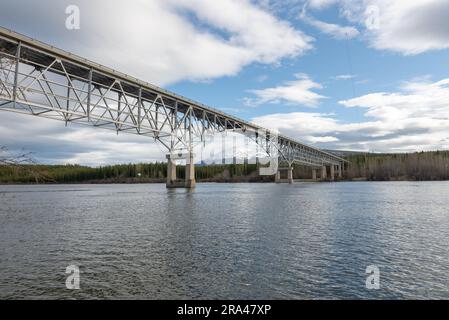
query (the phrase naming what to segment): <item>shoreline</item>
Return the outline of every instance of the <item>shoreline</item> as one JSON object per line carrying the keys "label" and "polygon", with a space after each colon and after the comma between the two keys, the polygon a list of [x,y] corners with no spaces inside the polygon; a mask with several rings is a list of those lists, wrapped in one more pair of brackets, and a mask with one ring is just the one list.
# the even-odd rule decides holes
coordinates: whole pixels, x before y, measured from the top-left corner
{"label": "shoreline", "polygon": [[[151,181],[93,181],[67,182],[53,182],[31,183],[19,183],[15,182],[7,183],[0,183],[0,186],[4,186],[37,185],[121,185],[126,184],[130,185],[143,184],[166,184],[165,178],[163,181],[159,180]],[[422,180],[402,179],[380,180],[354,179],[341,179],[332,181],[328,180],[320,181],[322,180],[302,179],[295,179],[294,182],[297,183],[323,183],[346,182],[436,182],[449,181],[449,180]],[[246,184],[261,184],[272,183],[277,184],[273,181],[254,181],[240,180],[231,181],[209,180],[203,180],[201,181],[196,181],[197,184],[205,184],[209,183],[224,184]],[[289,184],[285,182],[276,183],[279,184]]]}

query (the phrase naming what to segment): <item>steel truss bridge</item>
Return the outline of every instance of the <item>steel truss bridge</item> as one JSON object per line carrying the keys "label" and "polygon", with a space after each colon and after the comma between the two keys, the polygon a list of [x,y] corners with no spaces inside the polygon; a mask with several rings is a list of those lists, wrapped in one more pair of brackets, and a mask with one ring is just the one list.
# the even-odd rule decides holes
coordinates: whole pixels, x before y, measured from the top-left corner
{"label": "steel truss bridge", "polygon": [[0,110],[9,111],[108,129],[151,137],[167,149],[168,169],[167,186],[178,186],[179,182],[176,178],[175,161],[180,158],[186,159],[186,181],[180,184],[189,188],[195,184],[194,172],[193,149],[196,144],[203,143],[216,133],[238,132],[253,140],[268,156],[288,165],[270,173],[276,175],[276,180],[280,180],[280,170],[287,170],[289,182],[292,182],[292,167],[294,163],[312,167],[313,176],[316,180],[316,169],[321,168],[321,178],[327,178],[327,167],[330,168],[330,180],[334,180],[334,169],[338,170],[339,177],[346,160],[332,154],[305,144],[249,122],[238,118],[104,66],[9,30],[0,27]]}

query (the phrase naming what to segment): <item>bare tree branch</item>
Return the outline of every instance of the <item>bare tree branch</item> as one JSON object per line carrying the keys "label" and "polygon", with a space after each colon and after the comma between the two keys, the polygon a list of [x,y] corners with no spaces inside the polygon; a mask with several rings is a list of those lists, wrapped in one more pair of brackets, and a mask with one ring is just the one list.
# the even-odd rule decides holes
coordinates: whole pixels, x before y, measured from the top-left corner
{"label": "bare tree branch", "polygon": [[0,146],[0,165],[15,166],[17,166],[25,164],[33,164],[37,162],[32,158],[32,152],[11,153],[5,146]]}
{"label": "bare tree branch", "polygon": [[37,162],[32,156],[33,152],[19,152],[13,153],[9,151],[7,147],[4,146],[0,146],[0,166],[4,166],[13,167],[20,171],[25,172],[31,175],[34,179],[36,183],[43,182],[55,182],[55,180],[46,173],[45,170],[40,170],[38,166],[33,166],[33,164],[37,164]]}

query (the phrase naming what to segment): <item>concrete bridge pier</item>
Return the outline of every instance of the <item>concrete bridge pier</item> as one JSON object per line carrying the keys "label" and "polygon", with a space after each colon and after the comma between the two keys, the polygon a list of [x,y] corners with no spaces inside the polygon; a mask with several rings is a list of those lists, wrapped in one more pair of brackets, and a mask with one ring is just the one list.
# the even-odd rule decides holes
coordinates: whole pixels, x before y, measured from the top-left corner
{"label": "concrete bridge pier", "polygon": [[288,170],[288,174],[287,179],[288,177],[288,182],[289,184],[293,184],[294,180],[293,182],[293,167],[290,165],[289,164]]}
{"label": "concrete bridge pier", "polygon": [[[168,161],[167,166],[167,175],[166,188],[191,188],[195,187],[196,183],[195,177],[194,154],[189,152],[185,157],[180,156],[182,155],[174,156],[171,154],[165,155]],[[185,180],[177,179],[176,168],[176,159],[182,159],[184,158],[186,159],[185,174]]]}
{"label": "concrete bridge pier", "polygon": [[191,188],[195,187],[196,183],[195,176],[194,155],[193,153],[189,153],[187,157],[186,165],[185,178],[185,187],[187,188]]}
{"label": "concrete bridge pier", "polygon": [[327,177],[327,170],[326,166],[322,166],[321,169],[321,174],[320,176],[321,180],[325,180]]}
{"label": "concrete bridge pier", "polygon": [[167,161],[168,159],[167,168],[167,179],[166,184],[167,188],[172,187],[176,184],[176,164],[175,160],[170,157],[170,155],[167,155]]}
{"label": "concrete bridge pier", "polygon": [[332,164],[330,167],[330,180],[333,181],[334,181],[335,177],[335,165]]}
{"label": "concrete bridge pier", "polygon": [[317,169],[312,169],[312,180],[316,181],[317,179]]}
{"label": "concrete bridge pier", "polygon": [[338,177],[341,178],[342,178],[342,164],[339,164],[338,167]]}
{"label": "concrete bridge pier", "polygon": [[278,169],[275,176],[275,183],[279,183],[282,181],[280,181],[281,179],[280,174],[280,170]]}
{"label": "concrete bridge pier", "polygon": [[[275,175],[275,181],[276,183],[287,182],[290,184],[291,184],[294,182],[293,177],[293,168],[291,165],[288,167],[278,168],[278,169]],[[281,171],[287,171],[287,180],[283,179],[281,179]]]}

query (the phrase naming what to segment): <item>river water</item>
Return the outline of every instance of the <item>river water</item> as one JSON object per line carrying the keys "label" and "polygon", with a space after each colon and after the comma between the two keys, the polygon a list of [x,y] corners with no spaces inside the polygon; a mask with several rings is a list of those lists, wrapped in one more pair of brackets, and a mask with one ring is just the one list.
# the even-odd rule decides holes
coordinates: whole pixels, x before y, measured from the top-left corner
{"label": "river water", "polygon": [[[370,299],[449,298],[449,182],[342,182],[338,183],[254,184],[198,184],[195,190],[166,190],[164,184],[118,185],[64,185],[0,186],[0,298],[62,299],[182,299],[186,298],[201,299],[342,299],[357,298]],[[80,290],[66,289],[66,268],[69,264],[80,268]],[[368,265],[379,269],[379,289],[367,289],[366,284]]]}

